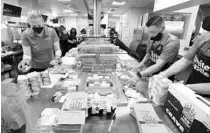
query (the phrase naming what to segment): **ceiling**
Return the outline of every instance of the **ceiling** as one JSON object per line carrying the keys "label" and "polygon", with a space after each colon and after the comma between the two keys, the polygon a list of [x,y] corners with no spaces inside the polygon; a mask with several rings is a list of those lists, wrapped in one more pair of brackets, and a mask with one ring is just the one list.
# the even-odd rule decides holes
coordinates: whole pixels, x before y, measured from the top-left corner
{"label": "ceiling", "polygon": [[[71,14],[76,14],[74,13],[81,15],[87,14],[88,12],[91,13],[93,12],[93,0],[71,0],[67,1],[51,0],[38,0],[39,10],[40,10],[45,14],[51,14],[55,17],[64,16],[71,16]],[[154,0],[115,0],[116,1],[127,1],[125,5],[119,6],[112,5],[112,3],[114,0],[102,0],[102,12],[106,13],[110,10],[112,9],[114,12],[115,10],[117,11],[113,13],[116,14],[121,14],[133,7],[152,8],[154,5]],[[66,13],[62,10],[69,10],[67,9],[74,11],[70,13]]]}
{"label": "ceiling", "polygon": [[117,9],[117,14],[121,14],[128,10],[130,8],[134,7],[149,8],[153,8],[154,4],[154,0],[128,0],[125,5],[121,6],[113,6],[112,4],[111,8],[112,8],[116,7]]}

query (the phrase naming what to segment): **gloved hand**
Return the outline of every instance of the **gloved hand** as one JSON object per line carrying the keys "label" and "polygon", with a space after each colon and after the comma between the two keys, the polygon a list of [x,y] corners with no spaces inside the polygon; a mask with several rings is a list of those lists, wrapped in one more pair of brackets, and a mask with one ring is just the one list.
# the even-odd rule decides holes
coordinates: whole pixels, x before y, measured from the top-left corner
{"label": "gloved hand", "polygon": [[143,70],[144,66],[143,62],[142,64],[141,62],[138,66],[133,69],[134,72],[138,72]]}
{"label": "gloved hand", "polygon": [[73,39],[73,43],[76,43],[78,41],[74,40]]}
{"label": "gloved hand", "polygon": [[60,98],[61,100],[62,93],[60,92],[56,92],[53,96],[52,100],[54,101],[52,102],[59,102]]}
{"label": "gloved hand", "polygon": [[56,57],[55,59],[50,62],[50,66],[51,64],[53,66],[62,64],[62,61],[60,57]]}
{"label": "gloved hand", "polygon": [[136,88],[135,86],[137,92],[142,93],[142,94],[147,92],[148,90],[148,82],[145,80],[141,80],[143,79],[139,80],[136,84]]}
{"label": "gloved hand", "polygon": [[31,62],[32,61],[28,60],[23,59],[18,65],[18,70],[22,72],[28,72],[31,68]]}
{"label": "gloved hand", "polygon": [[139,80],[140,79],[136,76],[137,77],[134,77],[130,80],[128,81],[127,85],[130,87],[135,87],[137,83]]}

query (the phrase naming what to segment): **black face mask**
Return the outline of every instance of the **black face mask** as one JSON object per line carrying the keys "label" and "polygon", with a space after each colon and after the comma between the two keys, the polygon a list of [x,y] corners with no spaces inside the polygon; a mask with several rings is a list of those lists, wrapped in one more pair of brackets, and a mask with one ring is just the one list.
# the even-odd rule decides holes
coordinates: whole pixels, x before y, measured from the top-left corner
{"label": "black face mask", "polygon": [[210,16],[206,17],[203,21],[202,28],[207,31],[210,31]]}
{"label": "black face mask", "polygon": [[38,34],[39,34],[43,31],[43,27],[33,27],[34,32]]}
{"label": "black face mask", "polygon": [[71,35],[76,36],[76,32],[72,32]]}
{"label": "black face mask", "polygon": [[156,41],[160,41],[162,37],[163,33],[159,32],[161,33],[158,33],[155,37],[151,37],[150,40]]}

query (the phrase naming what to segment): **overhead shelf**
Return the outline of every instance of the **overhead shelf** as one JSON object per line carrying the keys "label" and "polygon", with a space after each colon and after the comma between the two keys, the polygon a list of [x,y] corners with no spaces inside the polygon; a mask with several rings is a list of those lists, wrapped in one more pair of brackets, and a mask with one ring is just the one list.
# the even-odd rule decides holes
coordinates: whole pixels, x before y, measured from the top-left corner
{"label": "overhead shelf", "polygon": [[0,73],[2,74],[8,72],[12,70],[12,66],[7,64],[6,66],[5,64],[5,69]]}
{"label": "overhead shelf", "polygon": [[27,26],[19,25],[10,25],[12,24],[8,25],[8,27],[17,28],[27,28]]}

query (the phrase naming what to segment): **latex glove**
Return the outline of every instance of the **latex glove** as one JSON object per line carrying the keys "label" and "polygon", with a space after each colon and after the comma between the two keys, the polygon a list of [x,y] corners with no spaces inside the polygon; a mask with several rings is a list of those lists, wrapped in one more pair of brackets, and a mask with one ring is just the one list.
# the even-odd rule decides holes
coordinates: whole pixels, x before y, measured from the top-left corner
{"label": "latex glove", "polygon": [[50,62],[50,65],[54,66],[57,65],[62,64],[62,61],[60,57],[56,57],[55,59]]}
{"label": "latex glove", "polygon": [[62,64],[62,60],[61,57],[56,57],[55,60],[58,61],[58,64]]}
{"label": "latex glove", "polygon": [[61,92],[56,92],[53,96],[54,103],[55,102],[59,102],[60,98],[61,98],[62,94]]}
{"label": "latex glove", "polygon": [[30,60],[27,60],[23,59],[18,65],[18,70],[22,72],[28,72],[31,68],[31,64]]}
{"label": "latex glove", "polygon": [[133,87],[137,86],[136,85],[139,80],[140,79],[136,76],[137,77],[134,77],[130,80],[129,80],[127,84],[129,85],[127,86]]}
{"label": "latex glove", "polygon": [[76,43],[78,41],[74,40],[73,39],[73,43]]}
{"label": "latex glove", "polygon": [[143,62],[142,64],[141,62],[138,66],[133,69],[134,72],[138,72],[143,70],[144,66]]}
{"label": "latex glove", "polygon": [[144,80],[139,80],[136,84],[136,91],[140,93],[146,93],[148,90],[148,82]]}

